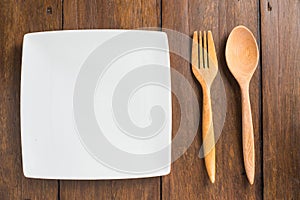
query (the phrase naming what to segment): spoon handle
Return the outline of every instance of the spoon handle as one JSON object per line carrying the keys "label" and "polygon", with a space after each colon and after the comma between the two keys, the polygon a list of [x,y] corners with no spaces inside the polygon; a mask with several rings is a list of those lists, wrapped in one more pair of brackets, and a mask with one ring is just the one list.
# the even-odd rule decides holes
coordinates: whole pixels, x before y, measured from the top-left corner
{"label": "spoon handle", "polygon": [[249,85],[244,86],[246,87],[241,87],[242,103],[242,131],[243,151],[244,163],[245,169],[249,183],[253,184],[254,180],[255,168],[255,161],[254,140],[253,127],[251,109],[249,93]]}
{"label": "spoon handle", "polygon": [[215,146],[214,134],[212,112],[211,102],[210,91],[209,87],[204,87],[203,90],[203,121],[202,132],[204,156],[205,164],[208,175],[211,182],[214,183],[215,181],[215,170],[216,172],[215,165],[215,149],[214,144]]}

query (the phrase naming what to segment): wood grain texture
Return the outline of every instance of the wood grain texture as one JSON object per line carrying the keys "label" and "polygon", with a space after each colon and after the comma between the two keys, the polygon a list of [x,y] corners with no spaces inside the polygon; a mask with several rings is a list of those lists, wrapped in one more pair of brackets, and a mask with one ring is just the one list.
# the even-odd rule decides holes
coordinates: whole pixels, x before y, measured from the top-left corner
{"label": "wood grain texture", "polygon": [[[201,181],[193,177],[199,177],[199,173],[201,173],[203,178],[207,184],[211,184],[208,178],[203,160],[197,159],[199,150],[200,143],[199,140],[195,140],[191,147],[177,160],[172,165],[171,170],[171,174],[162,178],[162,199],[199,199],[199,195],[203,189],[199,190],[199,186],[201,185]],[[188,13],[189,9],[187,0],[171,0],[167,1],[162,1],[162,27],[180,32],[189,36],[189,18]],[[173,137],[175,136],[180,125],[185,131],[180,134],[184,137],[187,137],[194,134],[189,127],[191,124],[198,123],[200,118],[199,113],[195,112],[197,105],[190,104],[189,98],[184,99],[179,105],[178,101],[173,94],[172,103],[172,129]],[[200,90],[200,86],[196,82],[191,71],[189,62],[173,53],[171,53],[170,63],[172,68],[182,74],[194,89],[196,93]],[[173,49],[183,55],[187,55],[188,59],[190,56],[191,44],[187,43],[184,39],[178,38],[169,38],[169,43],[170,49]],[[172,90],[177,92],[177,96],[186,96],[186,88],[181,85],[172,81]],[[189,124],[182,124],[181,120],[182,117],[188,118]],[[176,149],[171,150],[177,154]],[[179,146],[178,151],[183,147]],[[211,197],[207,196],[205,198],[209,199]],[[194,29],[198,31],[202,29]],[[200,137],[200,132],[198,136]]]}
{"label": "wood grain texture", "polygon": [[35,1],[33,5],[31,1],[18,0],[14,1],[4,0],[0,2],[0,81],[0,170],[0,200],[23,199],[57,199],[57,180],[50,181],[29,179],[24,178],[22,170],[20,134],[20,89],[21,67],[21,56],[23,35],[29,32],[60,29],[61,25],[61,6],[60,2],[53,0],[41,1],[43,0]]}
{"label": "wood grain texture", "polygon": [[[108,29],[114,28],[123,29],[129,29],[145,27],[156,27],[160,26],[160,1],[152,0],[143,0],[139,1],[129,0],[94,0],[90,1],[80,0],[64,0],[64,29],[91,29],[95,28]],[[62,200],[67,199],[152,199],[160,199],[160,177],[145,179],[124,180],[102,181],[61,181],[60,195]]]}
{"label": "wood grain texture", "polygon": [[294,0],[278,1],[272,0],[261,0],[262,23],[261,25],[262,31],[262,62],[263,66],[262,70],[263,74],[262,78],[263,98],[263,153],[264,193],[264,199],[300,199],[300,175],[299,171],[300,167],[300,141],[299,137],[300,129],[300,70],[299,66],[300,60],[300,0]]}
{"label": "wood grain texture", "polygon": [[[300,122],[300,79],[299,61],[300,49],[300,0],[226,0],[222,1],[208,0],[204,1],[194,0],[110,0],[34,0],[1,0],[0,5],[0,195],[0,200],[23,199],[161,199],[300,199],[300,142],[299,138]],[[191,36],[194,30],[212,30],[219,62],[219,69],[225,85],[228,106],[225,126],[216,146],[216,182],[211,184],[206,173],[204,160],[197,158],[202,141],[200,125],[198,136],[185,154],[171,166],[171,174],[162,178],[162,186],[159,178],[107,181],[60,181],[60,194],[58,194],[58,182],[54,180],[37,180],[24,178],[22,170],[20,139],[20,93],[21,54],[23,35],[29,32],[60,29],[107,28],[137,28],[150,26],[170,28]],[[247,26],[262,45],[262,63],[255,72],[250,84],[250,95],[254,129],[255,151],[255,182],[252,187],[248,183],[244,168],[242,150],[241,103],[239,87],[225,64],[225,46],[227,38],[232,28],[240,24]],[[183,125],[185,136],[193,134],[188,127],[199,120],[200,114],[187,95],[180,107],[186,108],[186,112],[181,113],[177,98],[173,97],[173,135],[180,125],[180,116],[189,119],[189,124]],[[171,66],[185,77],[198,95],[200,106],[202,103],[202,91],[192,74],[189,63],[175,54],[171,54]],[[185,55],[190,56],[191,45],[180,39],[169,41],[169,45]],[[172,87],[184,96],[187,92],[183,85],[172,82]]]}
{"label": "wood grain texture", "polygon": [[[206,174],[203,160],[197,157],[202,142],[199,136],[194,142],[188,151],[178,160],[172,166],[172,171],[170,175],[163,178],[163,199],[262,199],[261,149],[260,118],[260,65],[254,74],[250,86],[250,94],[254,128],[256,159],[256,172],[254,185],[250,186],[244,170],[242,149],[241,108],[240,90],[238,85],[229,71],[225,63],[225,46],[227,38],[231,30],[237,25],[242,24],[250,28],[254,33],[255,37],[259,39],[259,25],[258,21],[259,5],[257,0],[243,1],[244,0],[228,1],[215,1],[211,0],[203,1],[199,1],[193,0],[189,1],[163,0],[162,5],[162,28],[170,28],[192,36],[193,31],[198,30],[212,30],[219,62],[219,69],[222,76],[226,91],[227,99],[227,115],[222,134],[216,146],[216,180],[214,184],[211,184]],[[182,72],[189,81],[192,76],[190,69],[190,65],[172,54],[171,59],[171,66]],[[192,109],[190,113],[181,113],[182,116],[192,121],[196,120],[201,115]],[[173,118],[174,128],[180,119],[180,113],[176,113],[177,109],[173,107]],[[199,96],[202,97],[201,88],[195,86],[195,90],[200,91]],[[191,49],[187,43],[182,49]],[[171,41],[170,45],[180,41]],[[184,92],[185,88],[179,88]],[[186,100],[188,103],[188,96]],[[192,107],[195,105],[188,105]]]}
{"label": "wood grain texture", "polygon": [[64,0],[64,29],[91,29],[95,28],[108,29],[129,29],[145,27],[160,27],[161,21],[160,14],[161,4],[159,0],[141,0],[137,1],[133,0],[92,0],[88,1],[80,0]]}

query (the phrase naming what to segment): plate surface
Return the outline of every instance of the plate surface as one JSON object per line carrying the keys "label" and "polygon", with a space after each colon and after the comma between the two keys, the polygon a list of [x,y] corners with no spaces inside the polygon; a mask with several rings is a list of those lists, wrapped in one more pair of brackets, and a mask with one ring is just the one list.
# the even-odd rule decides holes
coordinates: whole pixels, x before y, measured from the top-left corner
{"label": "plate surface", "polygon": [[171,88],[168,43],[166,33],[154,31],[124,30],[77,30],[75,31],[61,31],[32,33],[24,35],[22,65],[21,88],[21,130],[23,169],[25,176],[31,178],[62,179],[115,179],[149,177],[165,175],[170,172],[171,154]]}

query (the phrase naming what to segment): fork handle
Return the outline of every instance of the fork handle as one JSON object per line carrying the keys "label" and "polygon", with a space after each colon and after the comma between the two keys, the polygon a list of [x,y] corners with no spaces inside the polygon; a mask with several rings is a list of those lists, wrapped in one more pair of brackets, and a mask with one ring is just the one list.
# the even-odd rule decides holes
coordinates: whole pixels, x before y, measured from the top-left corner
{"label": "fork handle", "polygon": [[202,132],[204,155],[205,164],[207,172],[211,182],[214,183],[215,179],[215,170],[216,172],[215,165],[215,149],[214,145],[215,145],[214,133],[212,115],[211,99],[210,94],[210,89],[208,86],[207,88],[203,88],[203,121]]}
{"label": "fork handle", "polygon": [[243,150],[244,164],[247,177],[250,184],[253,184],[254,180],[255,168],[255,161],[254,140],[253,125],[252,120],[251,107],[249,93],[249,86],[248,84],[243,87],[241,87],[242,103],[242,132]]}

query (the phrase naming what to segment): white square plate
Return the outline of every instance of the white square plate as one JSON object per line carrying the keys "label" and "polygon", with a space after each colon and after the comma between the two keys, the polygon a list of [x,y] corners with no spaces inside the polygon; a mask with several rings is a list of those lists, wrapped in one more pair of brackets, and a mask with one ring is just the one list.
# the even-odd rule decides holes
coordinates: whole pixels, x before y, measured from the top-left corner
{"label": "white square plate", "polygon": [[171,152],[171,92],[169,54],[167,37],[165,33],[154,31],[126,30],[78,30],[74,31],[61,31],[33,33],[24,35],[21,86],[21,130],[23,169],[25,177],[35,178],[58,179],[115,179],[148,177],[165,175],[170,172]]}

